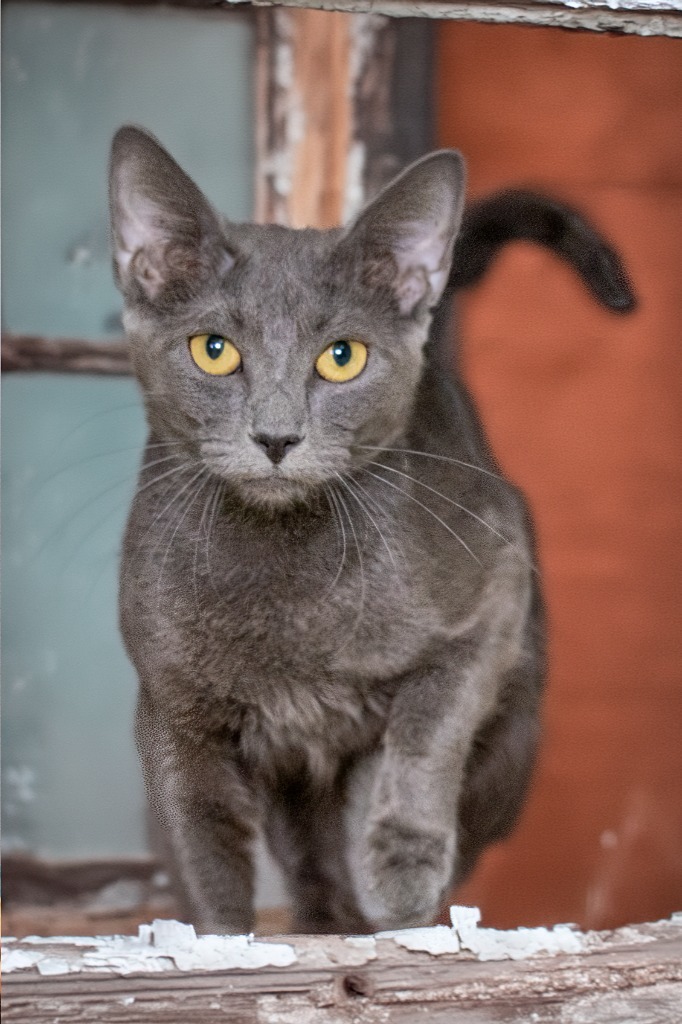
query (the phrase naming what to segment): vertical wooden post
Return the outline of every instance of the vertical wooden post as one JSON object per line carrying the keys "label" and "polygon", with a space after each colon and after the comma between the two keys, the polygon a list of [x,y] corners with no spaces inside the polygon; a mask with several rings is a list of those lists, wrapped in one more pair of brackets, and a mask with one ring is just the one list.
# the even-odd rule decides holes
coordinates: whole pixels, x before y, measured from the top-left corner
{"label": "vertical wooden post", "polygon": [[312,10],[279,9],[258,12],[256,115],[257,127],[256,220],[298,227],[330,227],[345,221],[362,206],[368,187],[374,192],[400,165],[388,152],[392,126],[391,91],[397,24],[392,19],[364,14],[354,15]]}

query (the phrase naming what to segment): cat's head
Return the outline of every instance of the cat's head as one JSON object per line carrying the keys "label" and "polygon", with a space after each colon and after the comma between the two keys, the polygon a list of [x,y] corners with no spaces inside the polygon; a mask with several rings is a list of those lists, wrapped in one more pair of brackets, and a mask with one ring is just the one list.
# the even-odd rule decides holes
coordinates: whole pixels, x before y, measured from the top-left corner
{"label": "cat's head", "polygon": [[180,442],[188,456],[228,483],[245,503],[281,506],[302,498],[372,457],[361,446],[390,445],[406,426],[420,376],[432,310],[445,289],[463,205],[463,161],[457,153],[444,150],[421,160],[400,175],[345,229],[322,231],[229,223],[213,210],[197,187],[149,133],[125,126],[114,137],[111,162],[110,191],[115,274],[125,300],[125,321],[135,370],[143,388],[150,426],[158,440]]}

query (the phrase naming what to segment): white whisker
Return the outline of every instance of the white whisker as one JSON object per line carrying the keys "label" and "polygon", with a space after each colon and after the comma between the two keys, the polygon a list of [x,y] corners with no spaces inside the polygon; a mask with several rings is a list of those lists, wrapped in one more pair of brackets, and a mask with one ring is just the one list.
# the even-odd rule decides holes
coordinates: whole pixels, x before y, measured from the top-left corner
{"label": "white whisker", "polygon": [[[170,552],[176,535],[191,508],[203,489],[204,485],[196,489],[193,494],[191,490],[188,497],[178,511],[180,514],[174,529],[168,542],[166,548],[159,572],[157,582],[157,597],[160,593],[161,583],[163,576],[167,559]],[[193,477],[183,490],[185,490],[193,484],[205,474],[208,474],[208,469],[202,466],[198,473]],[[161,536],[166,532],[163,530]],[[156,551],[157,544],[153,550]]]}
{"label": "white whisker", "polygon": [[353,521],[345,501],[340,491],[336,496],[345,511],[352,533],[357,552],[361,578],[361,585],[360,606],[353,626],[348,636],[344,642],[337,650],[337,654],[347,645],[355,634],[362,618],[364,610],[366,586],[362,553]]}
{"label": "white whisker", "polygon": [[[163,480],[177,473],[189,471],[194,468],[193,464],[186,462],[156,477],[152,480],[147,482],[136,490],[136,497],[149,487],[158,484]],[[189,484],[186,484],[179,492],[175,492],[169,503],[156,514],[142,536],[137,542],[135,546],[139,548],[149,535],[156,523],[174,503],[177,499],[186,489]],[[167,487],[164,495],[168,491]],[[158,541],[154,549],[158,546]],[[151,463],[150,466],[157,463]],[[163,530],[161,536],[163,536]]]}
{"label": "white whisker", "polygon": [[477,514],[462,504],[450,498],[434,488],[411,475],[378,462],[372,460],[369,464],[401,476],[424,488],[471,517],[485,527],[498,538],[516,551],[524,562],[536,573],[537,569],[527,558],[515,542],[501,533],[485,520]]}
{"label": "white whisker", "polygon": [[199,603],[197,578],[199,545],[201,540],[208,511],[214,496],[214,491],[218,489],[220,483],[209,474],[206,481],[202,484],[199,494],[207,485],[214,484],[214,489],[210,489],[204,503],[200,520],[197,528],[194,548],[193,571],[193,586],[195,602],[195,611],[199,616]]}
{"label": "white whisker", "polygon": [[357,449],[369,451],[390,452],[400,454],[407,454],[420,456],[446,462],[476,471],[486,475],[509,487],[513,486],[504,477],[489,470],[471,463],[451,457],[409,449],[358,445]]}
{"label": "white whisker", "polygon": [[[386,510],[372,494],[353,476],[350,476],[346,479],[352,479],[354,487],[358,488],[370,503],[378,515],[384,515]],[[388,532],[393,543],[398,549],[403,558],[405,557],[404,551],[401,545],[397,542],[393,531],[389,525]]]}
{"label": "white whisker", "polygon": [[380,476],[365,468],[363,471],[403,494],[422,508],[442,525],[462,546],[479,565],[483,565],[481,561],[473,552],[462,538],[438,516],[431,509],[408,492]]}
{"label": "white whisker", "polygon": [[218,510],[224,497],[227,485],[225,481],[221,481],[217,487],[211,505],[205,543],[205,557],[208,581],[215,595],[218,599],[223,600],[216,588],[211,569],[210,558],[210,544],[211,536],[216,524],[218,514]]}
{"label": "white whisker", "polygon": [[[203,465],[179,490],[174,492],[169,502],[155,515],[143,536],[143,542],[150,533],[157,522],[165,516],[172,507],[201,475],[208,471]],[[167,523],[162,529],[151,551],[151,558],[155,554],[170,524]],[[185,507],[185,503],[181,503],[181,507]]]}
{"label": "white whisker", "polygon": [[383,533],[368,509],[351,486],[348,480],[336,472],[335,475],[350,494],[368,518],[378,533],[386,549],[395,571],[398,571],[393,554]]}
{"label": "white whisker", "polygon": [[330,509],[334,517],[338,532],[340,526],[342,541],[342,552],[339,567],[332,583],[326,592],[325,597],[333,591],[342,573],[346,557],[346,548],[347,544],[346,539],[345,529],[333,489],[331,486],[325,485],[325,492],[330,500]]}

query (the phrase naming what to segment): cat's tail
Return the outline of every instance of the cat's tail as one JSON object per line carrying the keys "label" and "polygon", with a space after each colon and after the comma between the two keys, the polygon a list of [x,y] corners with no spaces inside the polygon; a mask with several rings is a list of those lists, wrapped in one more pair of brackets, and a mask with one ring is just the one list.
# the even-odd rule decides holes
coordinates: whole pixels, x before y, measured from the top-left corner
{"label": "cat's tail", "polygon": [[448,292],[474,284],[484,273],[500,249],[511,240],[527,240],[543,245],[573,266],[597,300],[613,311],[625,313],[635,308],[636,298],[621,261],[616,252],[583,216],[561,202],[531,191],[511,190],[496,193],[472,204],[466,209],[454,253],[453,266],[448,283]]}

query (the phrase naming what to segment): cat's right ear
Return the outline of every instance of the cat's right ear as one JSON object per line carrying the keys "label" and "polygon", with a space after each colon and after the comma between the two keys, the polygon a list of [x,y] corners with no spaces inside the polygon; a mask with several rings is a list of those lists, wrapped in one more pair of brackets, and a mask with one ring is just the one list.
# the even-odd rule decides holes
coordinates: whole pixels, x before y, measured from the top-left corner
{"label": "cat's right ear", "polygon": [[464,203],[465,168],[463,159],[457,151],[443,150],[418,160],[399,175],[364,209],[342,238],[341,246],[354,246],[361,251],[365,283],[390,292],[402,316],[414,316],[437,305],[447,284],[455,241],[461,222]]}
{"label": "cat's right ear", "polygon": [[222,277],[234,262],[234,258],[227,248],[218,217],[199,189],[151,134],[135,126],[124,126],[116,133],[112,144],[109,181],[109,192],[115,275],[120,289],[129,300],[144,298],[153,303],[166,303],[185,300],[209,278]]}

